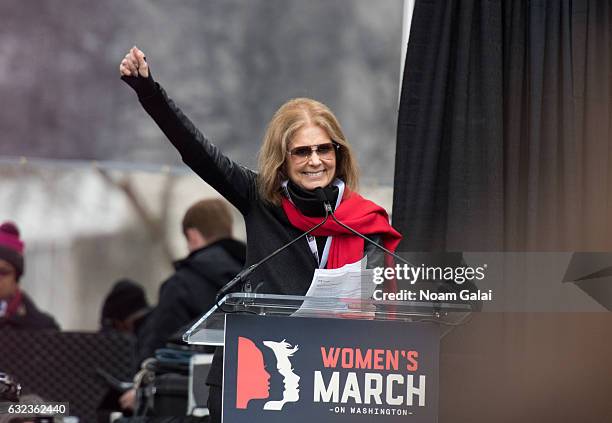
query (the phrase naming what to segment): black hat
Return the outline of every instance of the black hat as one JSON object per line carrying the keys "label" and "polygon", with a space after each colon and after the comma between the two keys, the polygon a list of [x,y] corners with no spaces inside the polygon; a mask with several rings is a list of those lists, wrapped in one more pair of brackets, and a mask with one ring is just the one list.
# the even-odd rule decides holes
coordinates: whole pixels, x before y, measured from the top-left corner
{"label": "black hat", "polygon": [[121,279],[115,283],[112,289],[104,301],[101,315],[102,325],[104,326],[105,322],[117,320],[122,321],[140,310],[148,308],[148,304],[146,298],[144,290],[140,284],[128,279]]}

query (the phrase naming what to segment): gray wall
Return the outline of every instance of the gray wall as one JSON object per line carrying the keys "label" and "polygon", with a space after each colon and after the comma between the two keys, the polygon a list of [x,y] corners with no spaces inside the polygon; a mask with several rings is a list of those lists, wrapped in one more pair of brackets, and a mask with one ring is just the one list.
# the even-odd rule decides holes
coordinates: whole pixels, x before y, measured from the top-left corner
{"label": "gray wall", "polygon": [[233,158],[249,166],[255,166],[255,155],[267,122],[276,108],[290,97],[309,96],[327,103],[337,114],[359,156],[366,179],[389,184],[392,180],[400,58],[402,0],[215,0],[199,1],[121,0],[90,1],[64,0],[1,0],[0,5],[0,95],[4,103],[0,113],[1,140],[0,156],[15,156],[178,164],[176,155],[163,140],[162,135],[139,107],[131,90],[118,79],[118,62],[134,43],[146,52],[153,74],[192,119]]}

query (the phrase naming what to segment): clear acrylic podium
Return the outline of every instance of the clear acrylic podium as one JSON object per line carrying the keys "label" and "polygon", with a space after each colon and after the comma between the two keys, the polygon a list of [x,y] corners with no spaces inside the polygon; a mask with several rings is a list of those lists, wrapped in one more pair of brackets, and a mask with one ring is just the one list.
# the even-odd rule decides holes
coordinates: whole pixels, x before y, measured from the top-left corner
{"label": "clear acrylic podium", "polygon": [[195,323],[183,336],[183,340],[189,344],[219,346],[224,346],[225,320],[226,313],[242,313],[263,316],[271,316],[350,319],[420,322],[424,321],[438,323],[441,330],[441,337],[466,320],[472,309],[471,305],[460,303],[393,301],[379,301],[375,300],[328,298],[282,295],[242,293],[233,293],[227,295]]}

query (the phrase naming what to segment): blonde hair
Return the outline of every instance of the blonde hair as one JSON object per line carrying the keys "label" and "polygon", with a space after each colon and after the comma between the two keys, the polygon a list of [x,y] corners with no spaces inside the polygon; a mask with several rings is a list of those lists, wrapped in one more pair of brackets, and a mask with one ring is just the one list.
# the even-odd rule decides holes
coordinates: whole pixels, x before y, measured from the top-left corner
{"label": "blonde hair", "polygon": [[288,101],[278,109],[268,125],[258,157],[259,166],[258,181],[258,187],[260,195],[263,200],[276,205],[280,204],[282,196],[280,188],[282,181],[288,179],[287,173],[285,168],[289,143],[297,131],[303,127],[312,124],[321,128],[328,134],[332,141],[340,146],[336,158],[336,177],[342,179],[350,190],[357,191],[358,187],[359,171],[350,146],[335,116],[327,106],[317,101],[307,98],[296,98]]}

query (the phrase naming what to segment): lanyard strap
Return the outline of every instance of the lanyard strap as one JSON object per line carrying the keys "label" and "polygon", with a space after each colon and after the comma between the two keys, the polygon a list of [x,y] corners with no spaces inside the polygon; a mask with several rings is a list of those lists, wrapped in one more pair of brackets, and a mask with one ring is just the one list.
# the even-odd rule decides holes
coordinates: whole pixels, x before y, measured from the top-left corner
{"label": "lanyard strap", "polygon": [[[329,252],[332,240],[332,236],[328,236],[325,243],[322,256],[319,257],[318,249],[315,236],[309,235],[306,238],[311,252],[315,258],[319,268],[325,268],[328,260]],[[334,211],[338,208],[342,200],[345,187],[345,183],[337,178],[331,183],[338,188],[338,196],[336,200],[336,204],[334,206]],[[288,180],[282,182],[282,186],[284,189],[286,195],[291,202],[295,204],[291,198],[287,188]]]}

